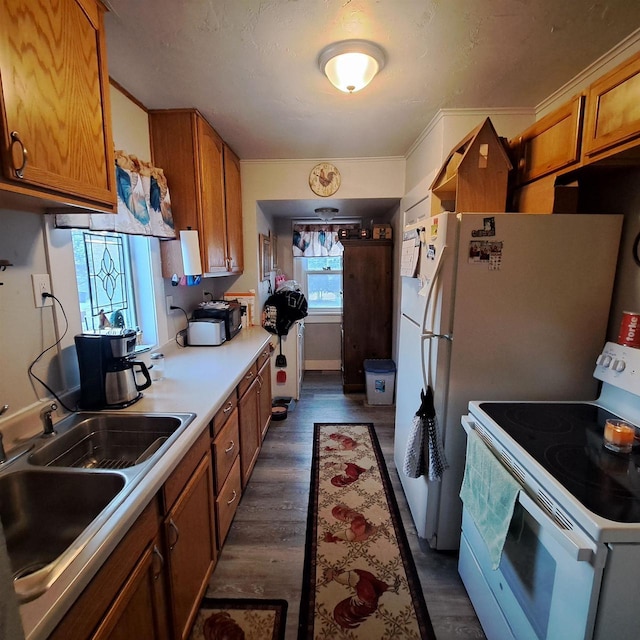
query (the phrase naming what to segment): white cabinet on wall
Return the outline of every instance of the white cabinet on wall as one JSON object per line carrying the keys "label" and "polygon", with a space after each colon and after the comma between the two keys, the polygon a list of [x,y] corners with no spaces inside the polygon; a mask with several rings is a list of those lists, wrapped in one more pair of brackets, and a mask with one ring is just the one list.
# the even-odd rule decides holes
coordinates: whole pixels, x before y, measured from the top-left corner
{"label": "white cabinet on wall", "polygon": [[[275,349],[272,355],[271,377],[272,381],[272,394],[274,398],[288,397],[298,400],[304,371],[304,332],[305,328],[304,321],[300,320],[295,323],[286,336],[282,336],[282,353],[286,358],[287,364],[285,368],[277,367],[276,360],[280,352],[277,335],[272,339]],[[280,378],[285,377],[285,382],[278,382],[278,372],[285,372],[284,376],[280,373]]]}

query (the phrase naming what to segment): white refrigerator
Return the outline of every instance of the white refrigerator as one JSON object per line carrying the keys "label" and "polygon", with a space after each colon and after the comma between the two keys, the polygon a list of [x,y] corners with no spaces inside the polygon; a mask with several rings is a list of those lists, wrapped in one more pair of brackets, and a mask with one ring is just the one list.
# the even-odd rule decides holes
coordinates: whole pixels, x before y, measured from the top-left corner
{"label": "white refrigerator", "polygon": [[[451,550],[459,547],[461,515],[460,489],[464,468],[466,439],[460,422],[470,400],[592,400],[598,395],[592,374],[594,363],[605,341],[622,224],[622,215],[444,213],[426,220],[420,243],[419,278],[402,277],[400,337],[398,348],[394,459],[419,537],[436,549]],[[449,466],[438,480],[407,477],[402,470],[415,412],[420,408],[420,392],[429,385],[433,389],[436,418]]]}

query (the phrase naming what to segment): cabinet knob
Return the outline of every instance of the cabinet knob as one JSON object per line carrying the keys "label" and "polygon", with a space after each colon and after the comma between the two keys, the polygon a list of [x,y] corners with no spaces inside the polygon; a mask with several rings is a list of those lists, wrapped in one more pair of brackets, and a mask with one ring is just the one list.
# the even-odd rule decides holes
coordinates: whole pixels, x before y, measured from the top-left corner
{"label": "cabinet knob", "polygon": [[27,163],[28,157],[27,149],[21,140],[18,131],[12,131],[10,135],[11,139],[12,152],[14,144],[16,144],[20,146],[21,160],[22,160],[20,165],[15,167],[14,168],[15,173],[18,178],[24,178],[24,169]]}

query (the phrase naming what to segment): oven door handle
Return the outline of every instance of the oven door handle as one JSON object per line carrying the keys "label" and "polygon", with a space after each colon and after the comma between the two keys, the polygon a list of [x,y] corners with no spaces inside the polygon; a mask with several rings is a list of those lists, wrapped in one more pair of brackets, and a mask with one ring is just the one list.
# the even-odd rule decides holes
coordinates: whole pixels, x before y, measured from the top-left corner
{"label": "oven door handle", "polygon": [[565,550],[571,554],[573,560],[585,562],[591,562],[595,556],[595,549],[585,540],[573,531],[559,527],[525,491],[521,490],[518,496],[518,500],[524,509],[539,523],[541,527],[551,535]]}

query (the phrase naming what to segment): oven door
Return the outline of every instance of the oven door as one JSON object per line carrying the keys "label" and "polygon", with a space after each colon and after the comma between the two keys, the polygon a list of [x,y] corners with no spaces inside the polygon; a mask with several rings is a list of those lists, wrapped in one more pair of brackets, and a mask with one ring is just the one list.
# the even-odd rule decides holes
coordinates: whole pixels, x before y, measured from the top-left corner
{"label": "oven door", "polygon": [[460,574],[488,638],[544,639],[549,638],[567,640],[591,638],[594,623],[595,605],[603,571],[595,567],[596,545],[587,538],[562,528],[545,513],[523,490],[519,495],[499,566],[496,570],[492,570],[486,546],[471,517],[464,510],[459,565]]}

